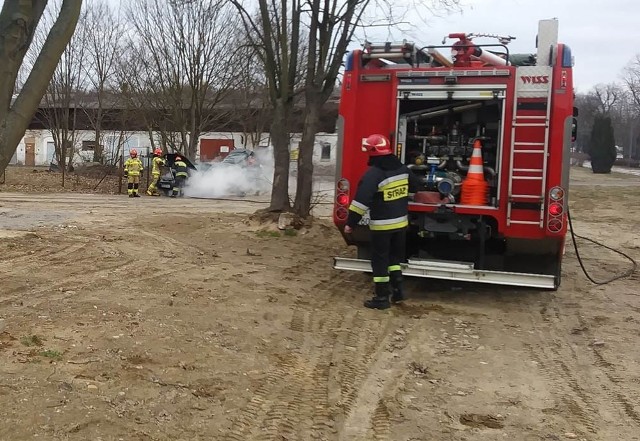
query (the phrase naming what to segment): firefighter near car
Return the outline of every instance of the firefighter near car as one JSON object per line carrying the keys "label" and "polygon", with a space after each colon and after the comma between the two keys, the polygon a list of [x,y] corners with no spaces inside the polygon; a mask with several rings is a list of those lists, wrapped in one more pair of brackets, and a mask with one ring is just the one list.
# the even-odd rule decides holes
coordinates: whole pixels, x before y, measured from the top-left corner
{"label": "firefighter near car", "polygon": [[[373,213],[366,212],[350,234],[344,234],[350,218],[352,203],[359,202],[355,186],[367,172],[367,160],[361,151],[362,141],[372,133],[379,133],[389,138],[394,156],[420,178],[419,188],[409,194],[403,275],[410,276],[554,289],[559,286],[567,225],[569,167],[570,151],[576,128],[573,82],[573,58],[569,46],[558,42],[558,21],[552,19],[539,21],[536,53],[512,54],[506,46],[512,36],[457,33],[447,35],[455,42],[450,45],[420,47],[410,42],[375,44],[367,43],[347,56],[340,100],[338,130],[338,161],[333,219],[348,245],[357,247],[357,259],[335,257],[334,267],[341,270],[372,271],[372,260],[369,245],[373,237],[367,225],[374,221]],[[383,196],[405,198],[400,189],[393,189]],[[477,41],[487,38],[498,39],[482,45]]]}
{"label": "firefighter near car", "polygon": [[368,156],[369,167],[360,180],[356,194],[349,207],[349,213],[344,231],[347,235],[353,230],[366,212],[370,213],[369,220],[371,259],[374,287],[374,297],[364,302],[365,307],[375,309],[385,309],[390,307],[390,294],[392,302],[399,302],[403,300],[401,264],[405,257],[406,229],[408,225],[407,207],[411,174],[407,167],[396,157],[388,139],[384,135],[374,134],[364,140],[362,147]]}
{"label": "firefighter near car", "polygon": [[173,166],[174,175],[175,175],[174,181],[174,185],[172,191],[171,197],[182,197],[184,194],[184,187],[189,176],[187,164],[184,162],[180,156],[176,156]]}
{"label": "firefighter near car", "polygon": [[157,186],[160,179],[161,173],[161,168],[166,165],[166,161],[162,157],[163,151],[159,148],[154,150],[152,162],[152,168],[151,172],[152,178],[147,190],[147,194],[151,196],[160,196]]}
{"label": "firefighter near car", "polygon": [[130,198],[139,197],[139,189],[140,177],[142,173],[143,169],[143,165],[141,161],[138,157],[137,150],[133,149],[130,152],[130,157],[125,161],[124,168],[124,172],[127,179],[127,191]]}

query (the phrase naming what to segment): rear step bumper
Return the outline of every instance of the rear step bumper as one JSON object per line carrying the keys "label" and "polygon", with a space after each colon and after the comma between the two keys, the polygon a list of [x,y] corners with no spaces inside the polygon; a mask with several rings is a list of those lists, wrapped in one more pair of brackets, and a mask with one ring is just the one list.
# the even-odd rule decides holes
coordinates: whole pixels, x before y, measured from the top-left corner
{"label": "rear step bumper", "polygon": [[[549,275],[493,271],[477,270],[473,269],[473,263],[415,259],[410,261],[406,264],[402,264],[402,271],[405,276],[451,280],[515,286],[534,288],[555,289],[555,276]],[[371,272],[370,260],[334,257],[334,269],[364,272]]]}

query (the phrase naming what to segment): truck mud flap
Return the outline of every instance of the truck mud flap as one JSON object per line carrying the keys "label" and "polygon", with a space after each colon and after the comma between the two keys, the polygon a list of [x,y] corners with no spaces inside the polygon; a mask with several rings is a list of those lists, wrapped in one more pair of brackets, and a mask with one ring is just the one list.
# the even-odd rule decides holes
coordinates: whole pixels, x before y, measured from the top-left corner
{"label": "truck mud flap", "polygon": [[[402,264],[403,276],[417,277],[493,284],[534,288],[549,289],[555,289],[555,279],[553,275],[477,270],[473,268],[473,263],[417,259],[411,260],[406,264]],[[334,269],[364,272],[371,272],[370,260],[334,257]]]}

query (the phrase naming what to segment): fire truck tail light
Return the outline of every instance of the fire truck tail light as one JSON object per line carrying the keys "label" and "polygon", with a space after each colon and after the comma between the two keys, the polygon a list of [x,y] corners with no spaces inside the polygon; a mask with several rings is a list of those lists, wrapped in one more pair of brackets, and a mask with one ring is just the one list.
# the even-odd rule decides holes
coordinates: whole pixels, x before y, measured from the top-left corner
{"label": "fire truck tail light", "polygon": [[348,192],[349,188],[349,181],[343,178],[337,182],[337,190],[341,192]]}
{"label": "fire truck tail light", "polygon": [[338,221],[343,222],[347,219],[348,215],[348,210],[347,208],[350,202],[349,191],[350,185],[348,179],[342,178],[337,181],[336,186],[336,199],[335,212],[335,217]]}
{"label": "fire truck tail light", "polygon": [[550,221],[548,225],[548,229],[552,232],[558,232],[562,229],[563,223],[558,219],[554,219]]}
{"label": "fire truck tail light", "polygon": [[336,216],[338,219],[343,221],[347,219],[348,215],[348,210],[343,207],[341,207],[336,210]]}
{"label": "fire truck tail light", "polygon": [[561,204],[557,203],[551,203],[548,209],[549,213],[553,216],[558,216],[562,214],[563,212],[563,208]]}
{"label": "fire truck tail light", "polygon": [[550,191],[549,195],[552,200],[557,201],[561,200],[564,196],[564,192],[562,188],[558,187],[553,187]]}
{"label": "fire truck tail light", "polygon": [[557,186],[550,189],[548,194],[547,209],[547,228],[550,233],[560,233],[563,231],[565,220],[564,206],[566,201],[565,199],[564,188]]}

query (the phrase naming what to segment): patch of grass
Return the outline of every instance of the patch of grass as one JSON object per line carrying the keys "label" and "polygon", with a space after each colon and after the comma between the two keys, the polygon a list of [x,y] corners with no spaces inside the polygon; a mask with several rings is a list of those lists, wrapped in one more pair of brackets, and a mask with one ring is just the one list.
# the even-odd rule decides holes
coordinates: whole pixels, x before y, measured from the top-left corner
{"label": "patch of grass", "polygon": [[262,238],[273,237],[280,237],[280,233],[278,231],[260,230],[256,232],[256,234],[257,236]]}
{"label": "patch of grass", "polygon": [[44,338],[37,336],[39,335],[29,335],[21,338],[21,343],[25,346],[29,347],[34,346],[43,346],[44,342]]}
{"label": "patch of grass", "polygon": [[60,360],[62,357],[62,353],[58,351],[54,350],[47,350],[39,352],[39,355],[54,360]]}
{"label": "patch of grass", "polygon": [[289,237],[293,237],[297,236],[297,230],[293,228],[288,228],[284,230],[284,235]]}

